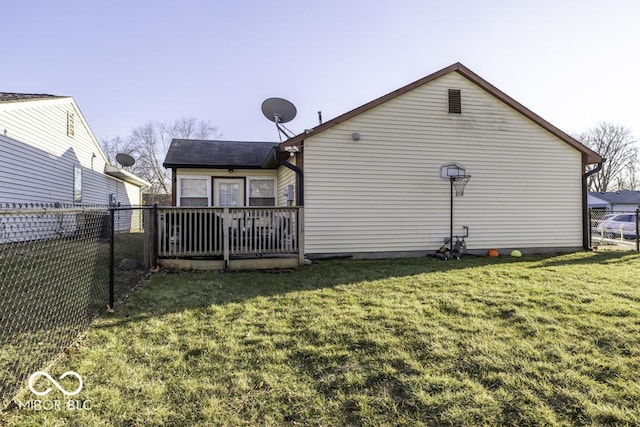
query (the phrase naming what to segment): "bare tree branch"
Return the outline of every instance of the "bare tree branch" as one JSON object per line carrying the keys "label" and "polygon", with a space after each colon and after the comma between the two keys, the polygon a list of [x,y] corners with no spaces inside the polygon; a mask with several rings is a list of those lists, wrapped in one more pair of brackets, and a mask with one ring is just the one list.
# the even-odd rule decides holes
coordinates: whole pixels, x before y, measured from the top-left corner
{"label": "bare tree branch", "polygon": [[162,164],[171,141],[173,138],[192,139],[216,139],[222,135],[216,126],[212,125],[210,121],[199,120],[193,117],[184,117],[171,123],[149,122],[134,129],[128,138],[124,139],[119,136],[101,142],[111,164],[115,163],[115,155],[120,152],[128,153],[136,159],[136,163],[127,170],[149,181],[153,185],[148,193],[157,194],[169,194],[171,189],[170,180],[170,171],[165,169]]}
{"label": "bare tree branch", "polygon": [[591,176],[588,183],[590,191],[607,191],[615,189],[622,189],[630,186],[633,188],[638,180],[637,173],[638,152],[636,140],[629,129],[622,126],[606,122],[602,122],[576,137],[581,142],[598,153],[606,159],[600,172]]}

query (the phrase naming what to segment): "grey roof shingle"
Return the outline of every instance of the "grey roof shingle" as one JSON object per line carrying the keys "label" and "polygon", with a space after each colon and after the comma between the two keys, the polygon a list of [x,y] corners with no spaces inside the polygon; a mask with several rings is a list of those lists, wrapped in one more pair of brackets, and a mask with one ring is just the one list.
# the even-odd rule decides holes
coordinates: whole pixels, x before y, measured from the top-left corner
{"label": "grey roof shingle", "polygon": [[279,143],[265,142],[207,140],[179,139],[173,139],[169,148],[163,165],[168,168],[179,167],[202,168],[218,168],[222,169],[237,168],[257,169],[261,168],[276,169],[279,163],[273,157],[273,148],[277,147]]}
{"label": "grey roof shingle", "polygon": [[590,192],[591,195],[607,202],[610,204],[640,204],[640,191],[632,190],[622,190],[614,192]]}
{"label": "grey roof shingle", "polygon": [[48,99],[63,98],[55,95],[45,94],[32,94],[18,93],[4,92],[0,92],[0,102],[6,102],[27,101],[39,99]]}

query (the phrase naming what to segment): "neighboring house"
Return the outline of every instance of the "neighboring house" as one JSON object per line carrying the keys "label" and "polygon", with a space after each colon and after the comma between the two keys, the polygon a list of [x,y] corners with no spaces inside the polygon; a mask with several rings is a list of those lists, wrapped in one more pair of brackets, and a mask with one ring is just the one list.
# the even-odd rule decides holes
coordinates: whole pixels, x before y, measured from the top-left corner
{"label": "neighboring house", "polygon": [[[150,184],[146,180],[111,165],[72,97],[0,92],[0,159],[2,163],[0,170],[0,208],[7,209],[43,206],[47,208],[79,206],[142,205],[142,190]],[[5,217],[0,222],[0,242],[38,238],[49,238],[73,232],[76,226],[75,219],[68,218],[52,221],[42,216],[38,222],[42,228],[39,233],[15,237],[5,225]],[[118,212],[116,222],[118,231],[139,228],[140,222],[140,211],[132,212]],[[60,224],[53,228],[52,224]]]}
{"label": "neighboring house", "polygon": [[634,190],[621,190],[614,192],[589,192],[589,208],[602,209],[608,211],[634,211],[640,208],[640,191]]}
{"label": "neighboring house", "polygon": [[114,202],[124,205],[141,205],[142,199],[141,192],[148,184],[145,180],[111,165],[72,97],[35,94],[25,94],[0,92],[0,156],[3,166],[0,170],[0,204],[33,202],[58,203],[68,205],[107,205]]}
{"label": "neighboring house", "polygon": [[[507,249],[515,248],[529,252],[575,250],[588,247],[586,180],[589,166],[603,162],[599,155],[526,108],[461,64],[456,63],[309,130],[277,145],[278,157],[274,156],[273,143],[173,140],[164,165],[172,169],[174,204],[178,206],[287,205],[285,190],[295,184],[295,205],[304,205],[305,254],[310,257],[349,255],[360,257],[422,256],[439,248],[449,233],[450,183],[440,178],[440,166],[452,162],[461,163],[472,177],[463,196],[454,200],[454,234],[463,234],[462,225],[469,227],[468,250],[481,253],[490,248]],[[540,208],[540,200],[546,200],[545,209]]]}

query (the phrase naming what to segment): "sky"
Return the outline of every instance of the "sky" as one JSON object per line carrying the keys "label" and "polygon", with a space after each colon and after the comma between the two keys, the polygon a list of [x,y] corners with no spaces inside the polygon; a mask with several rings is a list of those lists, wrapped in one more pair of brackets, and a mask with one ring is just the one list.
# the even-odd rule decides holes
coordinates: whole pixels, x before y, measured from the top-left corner
{"label": "sky", "polygon": [[132,130],[151,121],[170,122],[186,116],[211,121],[226,140],[279,141],[275,125],[262,115],[261,104],[265,98],[282,97],[297,106],[297,117],[286,126],[295,133],[318,125],[318,110],[326,121],[458,61],[548,121],[570,134],[580,133],[604,120],[627,127],[640,139],[640,0],[607,0],[404,0],[384,1],[362,0],[174,0],[2,0],[0,91],[73,96],[98,140],[129,136]]}

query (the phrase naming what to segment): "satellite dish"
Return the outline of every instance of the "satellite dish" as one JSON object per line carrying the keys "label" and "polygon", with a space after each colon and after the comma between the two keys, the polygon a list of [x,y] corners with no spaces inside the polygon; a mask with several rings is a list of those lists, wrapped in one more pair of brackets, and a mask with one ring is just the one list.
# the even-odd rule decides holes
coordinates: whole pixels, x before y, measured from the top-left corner
{"label": "satellite dish", "polygon": [[116,156],[116,161],[121,165],[124,167],[129,167],[134,165],[135,161],[133,157],[128,154],[124,153],[118,153]]}
{"label": "satellite dish", "polygon": [[262,104],[262,111],[266,118],[276,123],[285,123],[289,122],[295,118],[297,113],[296,107],[290,101],[280,98],[267,98]]}

